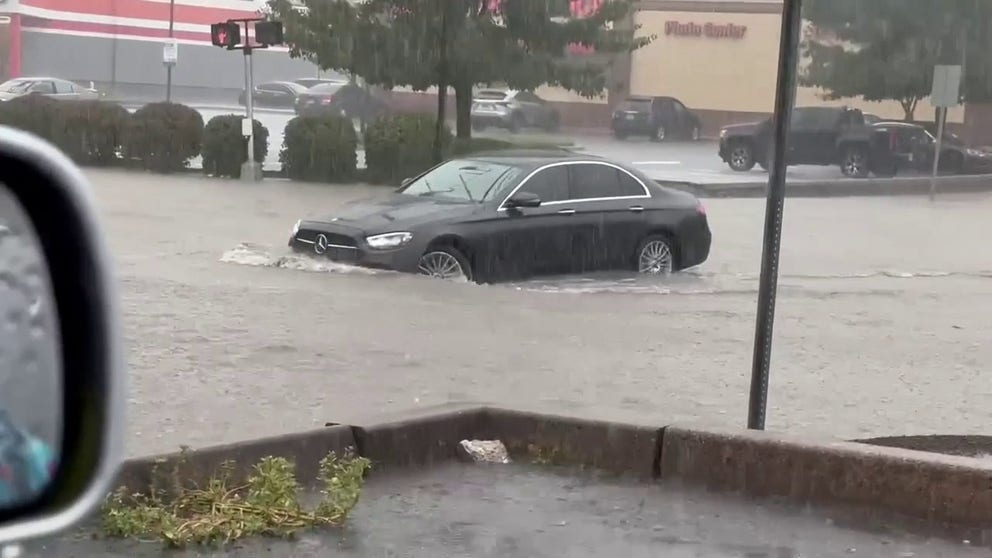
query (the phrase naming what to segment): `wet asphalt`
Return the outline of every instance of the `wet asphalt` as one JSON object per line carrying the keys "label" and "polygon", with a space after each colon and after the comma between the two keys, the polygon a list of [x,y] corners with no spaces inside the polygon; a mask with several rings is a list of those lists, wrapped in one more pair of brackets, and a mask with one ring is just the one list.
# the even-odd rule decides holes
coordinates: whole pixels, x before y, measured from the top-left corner
{"label": "wet asphalt", "polygon": [[[476,400],[619,420],[743,425],[746,417],[764,201],[760,200],[706,200],[715,240],[710,260],[696,270],[661,280],[595,275],[488,286],[449,283],[387,273],[369,274],[290,257],[284,244],[295,219],[327,212],[347,199],[384,192],[377,188],[298,184],[274,180],[254,185],[187,175],[167,177],[108,171],[89,171],[115,259],[123,304],[129,383],[127,454],[134,456],[271,435],[449,401]],[[984,309],[992,306],[991,196],[954,196],[931,203],[924,198],[795,199],[787,201],[768,417],[768,429],[850,438],[929,434],[987,434],[992,418],[992,387],[986,371],[992,359],[992,322]]]}
{"label": "wet asphalt", "polygon": [[159,543],[93,540],[86,528],[56,541],[37,542],[29,547],[28,557],[72,558],[85,556],[126,557],[309,557],[538,558],[549,557],[590,558],[604,556],[686,558],[823,558],[861,556],[903,558],[924,558],[988,556],[987,548],[908,535],[881,523],[857,531],[841,527],[825,515],[772,503],[747,502],[615,478],[596,477],[588,473],[513,465],[470,465],[456,463],[423,471],[413,471],[397,476],[375,477],[366,487],[359,504],[343,527],[303,534],[295,541],[258,540],[242,542],[224,550],[199,548],[178,552],[164,552]]}

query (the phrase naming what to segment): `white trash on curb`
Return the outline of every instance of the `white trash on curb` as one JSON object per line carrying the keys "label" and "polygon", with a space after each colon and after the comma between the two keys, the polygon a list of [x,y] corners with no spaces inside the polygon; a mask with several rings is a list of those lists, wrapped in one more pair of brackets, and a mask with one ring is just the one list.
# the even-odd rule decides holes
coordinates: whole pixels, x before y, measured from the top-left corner
{"label": "white trash on curb", "polygon": [[507,464],[511,462],[505,445],[499,440],[462,440],[459,445],[459,454],[463,457],[478,463],[496,463]]}

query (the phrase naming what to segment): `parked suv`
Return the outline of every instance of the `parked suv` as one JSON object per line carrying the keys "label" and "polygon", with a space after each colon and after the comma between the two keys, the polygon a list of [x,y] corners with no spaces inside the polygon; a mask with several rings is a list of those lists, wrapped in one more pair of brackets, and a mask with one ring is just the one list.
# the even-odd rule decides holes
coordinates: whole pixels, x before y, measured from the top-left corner
{"label": "parked suv", "polygon": [[[786,159],[788,165],[838,165],[844,176],[862,178],[872,174],[885,177],[894,175],[897,169],[897,162],[889,145],[889,137],[885,131],[866,124],[862,111],[843,107],[799,107],[794,110],[788,135]],[[767,170],[771,151],[773,130],[771,118],[761,122],[726,126],[720,131],[719,156],[735,171],[743,172],[751,170],[756,164]]]}
{"label": "parked suv", "polygon": [[647,136],[654,141],[665,141],[671,139],[680,139],[699,140],[701,132],[701,120],[694,114],[679,100],[671,97],[630,97],[621,103],[613,113],[611,127],[614,137],[621,140],[625,139],[629,136]]}
{"label": "parked suv", "polygon": [[471,112],[471,121],[474,129],[481,130],[489,126],[503,128],[516,132],[525,127],[535,127],[550,131],[556,131],[560,124],[560,116],[557,110],[546,101],[532,92],[495,89],[479,90],[474,97]]}

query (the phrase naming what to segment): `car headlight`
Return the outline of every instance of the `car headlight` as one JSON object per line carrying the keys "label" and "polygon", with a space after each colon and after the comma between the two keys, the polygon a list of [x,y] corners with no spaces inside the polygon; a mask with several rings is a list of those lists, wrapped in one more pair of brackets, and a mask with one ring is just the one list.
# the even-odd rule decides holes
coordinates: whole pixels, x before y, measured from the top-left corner
{"label": "car headlight", "polygon": [[298,220],[294,225],[291,232],[291,236],[295,237],[299,231],[301,226],[301,220]]}
{"label": "car headlight", "polygon": [[366,242],[372,249],[390,249],[399,247],[404,245],[411,241],[413,236],[411,232],[393,232],[366,237]]}
{"label": "car headlight", "polygon": [[970,148],[968,149],[967,150],[967,154],[971,156],[980,157],[984,156],[986,154],[985,153],[979,150]]}
{"label": "car headlight", "polygon": [[727,134],[728,133],[726,129],[721,129],[719,135],[720,139],[722,139],[726,138]]}

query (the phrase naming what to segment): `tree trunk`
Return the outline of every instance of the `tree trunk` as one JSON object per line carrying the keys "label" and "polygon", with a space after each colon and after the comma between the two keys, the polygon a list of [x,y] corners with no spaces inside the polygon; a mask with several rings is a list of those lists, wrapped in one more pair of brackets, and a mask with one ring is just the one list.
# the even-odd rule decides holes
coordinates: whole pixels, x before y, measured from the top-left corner
{"label": "tree trunk", "polygon": [[919,98],[912,98],[910,99],[904,99],[900,100],[901,107],[904,111],[904,120],[907,122],[913,122],[915,119],[915,110],[918,104]]}
{"label": "tree trunk", "polygon": [[471,116],[472,94],[472,83],[460,80],[454,84],[456,103],[456,136],[461,139],[467,139],[471,138]]}
{"label": "tree trunk", "polygon": [[447,55],[448,38],[447,33],[447,12],[442,13],[440,36],[440,52],[438,68],[437,101],[437,111],[434,140],[432,151],[432,158],[435,165],[443,160],[443,135],[446,119],[446,108],[449,74]]}

